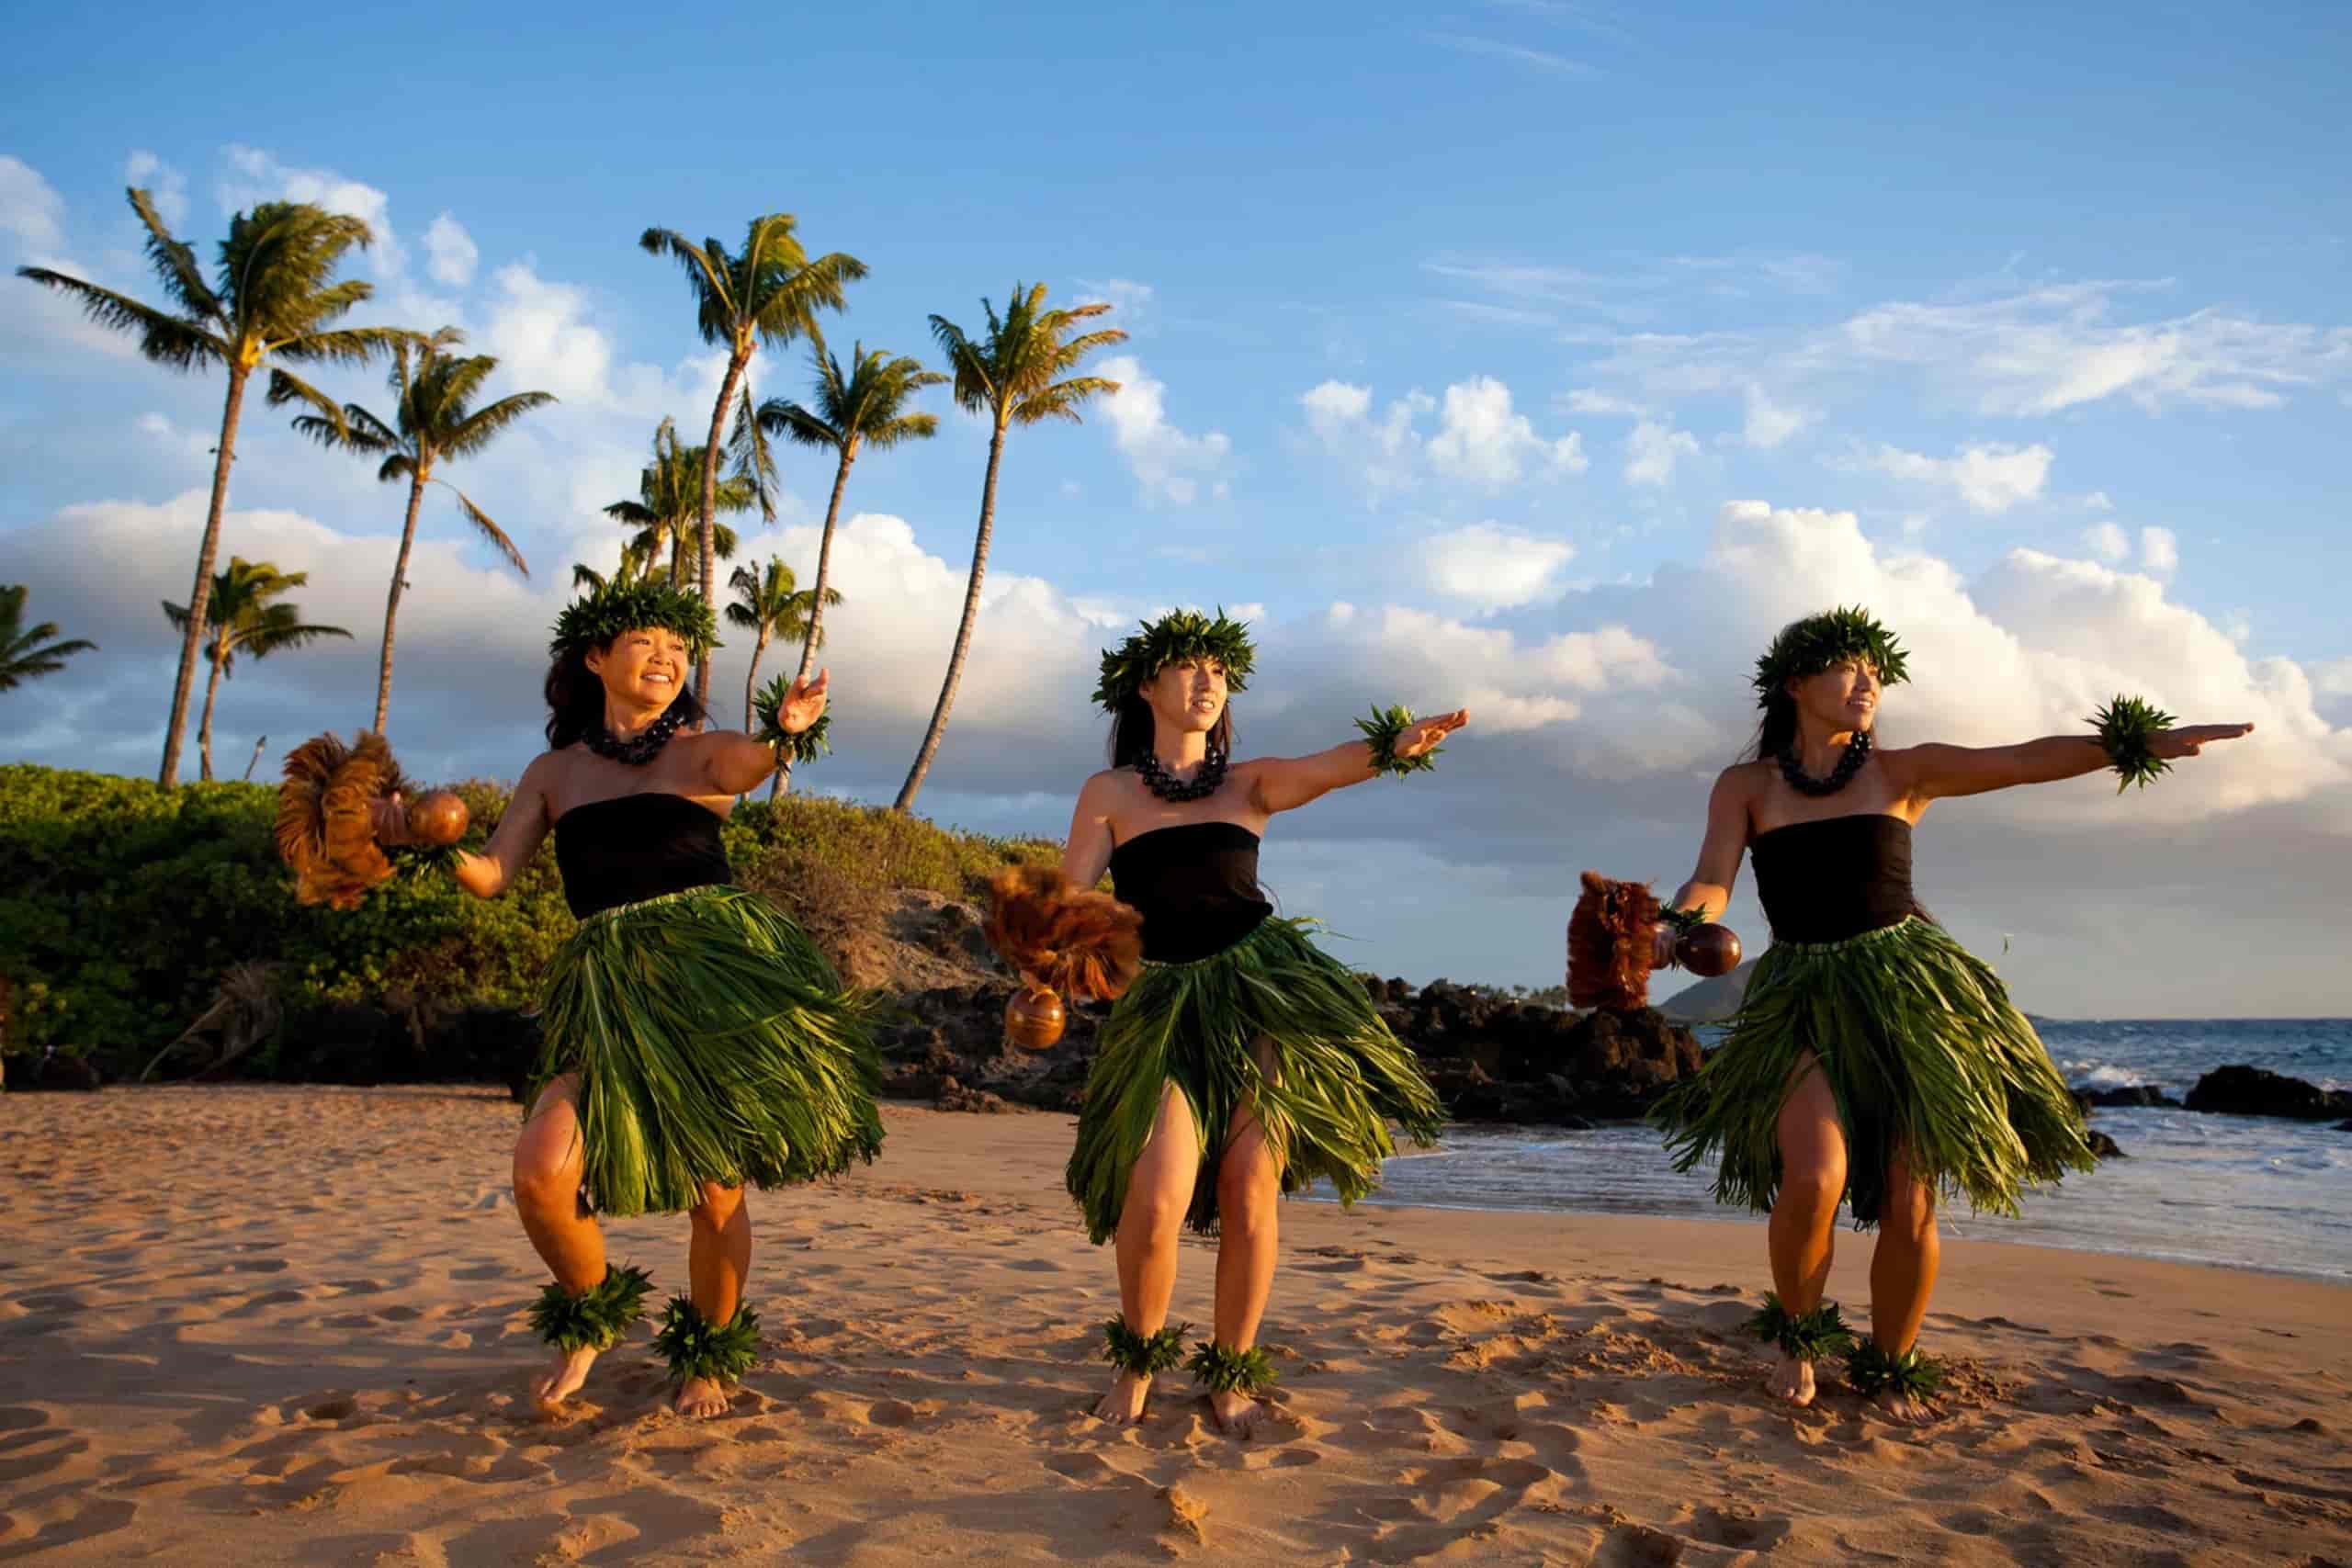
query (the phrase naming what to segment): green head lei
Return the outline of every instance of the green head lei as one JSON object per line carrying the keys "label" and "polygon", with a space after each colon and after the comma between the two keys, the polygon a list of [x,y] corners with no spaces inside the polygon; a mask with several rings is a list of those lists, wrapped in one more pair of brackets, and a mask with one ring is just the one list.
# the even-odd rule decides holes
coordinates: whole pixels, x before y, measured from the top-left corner
{"label": "green head lei", "polygon": [[1125,701],[1170,663],[1212,659],[1224,669],[1228,693],[1244,690],[1255,658],[1245,624],[1227,618],[1220,607],[1214,620],[1194,612],[1174,611],[1156,622],[1145,623],[1115,649],[1102,650],[1096,703],[1114,715]]}
{"label": "green head lei", "polygon": [[1906,682],[1906,655],[1895,638],[1860,606],[1842,607],[1798,621],[1781,631],[1758,662],[1754,684],[1760,707],[1785,691],[1787,682],[1818,673],[1848,660],[1868,661],[1884,686]]}
{"label": "green head lei", "polygon": [[661,628],[675,633],[686,645],[689,656],[698,660],[718,644],[716,621],[708,604],[695,594],[669,587],[664,581],[606,582],[562,610],[554,627],[549,651],[557,658],[574,651],[605,648],[619,635],[633,630]]}

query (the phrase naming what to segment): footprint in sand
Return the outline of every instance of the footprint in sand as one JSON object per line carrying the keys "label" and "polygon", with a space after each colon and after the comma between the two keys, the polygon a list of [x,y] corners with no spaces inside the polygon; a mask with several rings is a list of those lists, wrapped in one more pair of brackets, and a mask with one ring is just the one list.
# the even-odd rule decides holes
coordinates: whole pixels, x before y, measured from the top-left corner
{"label": "footprint in sand", "polygon": [[1702,1506],[1680,1527],[1685,1533],[1704,1544],[1737,1550],[1762,1552],[1772,1551],[1790,1531],[1793,1522],[1784,1517],[1759,1518],[1754,1516]]}

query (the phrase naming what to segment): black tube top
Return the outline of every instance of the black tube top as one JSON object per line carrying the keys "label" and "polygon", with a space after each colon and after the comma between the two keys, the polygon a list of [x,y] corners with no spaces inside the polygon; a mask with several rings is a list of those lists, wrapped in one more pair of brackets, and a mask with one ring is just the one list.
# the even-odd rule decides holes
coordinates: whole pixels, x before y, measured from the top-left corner
{"label": "black tube top", "polygon": [[1775,941],[1815,942],[1840,941],[1923,913],[1915,897],[1912,880],[1913,841],[1911,825],[1883,813],[1864,813],[1788,825],[1757,836],[1750,844],[1760,899]]}
{"label": "black tube top", "polygon": [[1223,952],[1251,933],[1273,911],[1257,882],[1260,837],[1244,828],[1227,822],[1203,822],[1148,830],[1115,847],[1109,864],[1117,897],[1143,914],[1143,956],[1155,962],[1187,963]]}
{"label": "black tube top", "polygon": [[684,795],[646,792],[590,803],[566,810],[555,824],[556,856],[566,898],[574,918],[582,919],[604,909],[694,887],[732,882],[732,874],[721,840],[721,818]]}

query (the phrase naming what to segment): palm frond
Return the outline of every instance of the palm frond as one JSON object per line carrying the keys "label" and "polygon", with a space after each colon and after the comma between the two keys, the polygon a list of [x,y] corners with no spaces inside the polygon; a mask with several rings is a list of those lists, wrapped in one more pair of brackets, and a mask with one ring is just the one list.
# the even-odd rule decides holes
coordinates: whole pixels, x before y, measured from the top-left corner
{"label": "palm frond", "polygon": [[469,521],[482,536],[502,553],[515,569],[526,578],[530,574],[527,565],[516,546],[489,516],[461,491],[443,480],[435,480],[454,495]]}
{"label": "palm frond", "polygon": [[767,442],[765,430],[756,414],[753,391],[747,378],[742,388],[728,452],[734,465],[734,478],[750,483],[765,524],[773,524],[776,519],[775,491],[779,482],[778,469]]}
{"label": "palm frond", "polygon": [[144,246],[149,261],[164,286],[189,317],[217,322],[224,314],[220,302],[205,280],[194,249],[173,234],[153,208],[150,192],[135,187],[126,192],[130,204],[147,231]]}
{"label": "palm frond", "polygon": [[348,440],[349,424],[342,407],[317,389],[283,369],[272,367],[266,401],[273,407],[294,401],[303,401],[317,409],[337,432],[339,439]]}
{"label": "palm frond", "polygon": [[838,450],[845,439],[841,431],[816,413],[788,400],[772,399],[759,408],[756,417],[762,427],[770,434],[781,434],[797,443],[808,446]]}
{"label": "palm frond", "polygon": [[437,444],[443,452],[454,457],[473,456],[529,412],[560,400],[553,394],[538,391],[513,394],[469,414],[444,434]]}
{"label": "palm frond", "polygon": [[210,363],[226,363],[233,357],[225,340],[198,324],[175,317],[121,294],[48,268],[27,266],[17,268],[18,276],[74,298],[90,320],[111,330],[140,333],[141,355],[153,362],[182,369]]}
{"label": "palm frond", "polygon": [[1015,423],[1032,424],[1052,417],[1081,423],[1080,407],[1093,398],[1118,392],[1122,383],[1101,378],[1082,377],[1057,383],[1019,401],[1011,415]]}
{"label": "palm frond", "polygon": [[379,354],[390,349],[406,335],[395,328],[355,328],[307,333],[272,344],[271,352],[278,357],[298,362],[329,362],[348,365],[363,365]]}
{"label": "palm frond", "polygon": [[724,248],[714,240],[698,246],[675,231],[650,227],[640,235],[639,247],[655,256],[668,256],[682,266],[697,300],[699,327],[706,343],[729,342],[734,300]]}

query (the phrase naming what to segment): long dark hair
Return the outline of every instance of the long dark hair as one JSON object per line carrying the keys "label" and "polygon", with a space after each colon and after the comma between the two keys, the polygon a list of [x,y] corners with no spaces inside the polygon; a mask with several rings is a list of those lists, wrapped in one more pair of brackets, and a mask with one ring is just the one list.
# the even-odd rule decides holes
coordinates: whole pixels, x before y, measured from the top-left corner
{"label": "long dark hair", "polygon": [[1768,761],[1775,759],[1795,743],[1800,732],[1797,705],[1792,696],[1784,689],[1771,694],[1764,705],[1764,715],[1750,750],[1743,754],[1741,761]]}
{"label": "long dark hair", "polygon": [[[1155,718],[1149,705],[1136,693],[1130,693],[1124,698],[1112,724],[1107,750],[1110,765],[1114,768],[1132,766],[1152,750],[1155,735]],[[1228,700],[1207,736],[1209,749],[1230,757],[1235,734],[1231,705]]]}
{"label": "long dark hair", "polygon": [[[543,690],[548,711],[545,730],[549,750],[560,750],[603,727],[605,692],[599,675],[586,667],[587,648],[574,648],[557,657],[546,676]],[[682,682],[665,711],[678,713],[683,728],[690,731],[702,723],[707,714],[691,691]],[[610,640],[596,652],[610,652]]]}

